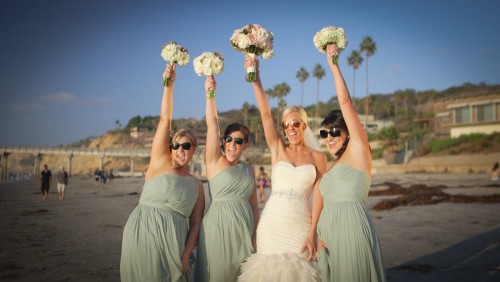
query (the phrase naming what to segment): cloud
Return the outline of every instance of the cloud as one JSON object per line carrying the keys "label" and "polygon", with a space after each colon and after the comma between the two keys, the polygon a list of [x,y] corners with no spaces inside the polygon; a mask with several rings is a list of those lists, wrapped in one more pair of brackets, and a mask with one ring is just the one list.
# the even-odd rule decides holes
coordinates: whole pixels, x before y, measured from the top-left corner
{"label": "cloud", "polygon": [[103,98],[87,99],[81,98],[74,94],[66,92],[57,93],[41,96],[35,99],[34,101],[26,103],[11,103],[9,106],[10,109],[14,111],[30,112],[35,111],[41,111],[45,109],[60,105],[78,105],[82,106],[107,104],[110,102],[108,98]]}

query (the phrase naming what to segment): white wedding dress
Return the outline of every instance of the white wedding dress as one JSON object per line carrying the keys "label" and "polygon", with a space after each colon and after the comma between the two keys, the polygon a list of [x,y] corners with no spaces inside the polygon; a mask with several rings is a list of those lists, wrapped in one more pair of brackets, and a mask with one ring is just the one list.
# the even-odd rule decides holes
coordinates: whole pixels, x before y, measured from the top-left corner
{"label": "white wedding dress", "polygon": [[243,263],[241,268],[242,272],[238,279],[240,281],[320,281],[316,263],[307,260],[308,251],[301,254],[300,250],[307,239],[311,224],[310,199],[313,184],[316,178],[316,169],[314,165],[307,164],[296,167],[285,161],[277,161],[272,168],[272,193],[262,213],[257,229],[257,253],[253,254]]}

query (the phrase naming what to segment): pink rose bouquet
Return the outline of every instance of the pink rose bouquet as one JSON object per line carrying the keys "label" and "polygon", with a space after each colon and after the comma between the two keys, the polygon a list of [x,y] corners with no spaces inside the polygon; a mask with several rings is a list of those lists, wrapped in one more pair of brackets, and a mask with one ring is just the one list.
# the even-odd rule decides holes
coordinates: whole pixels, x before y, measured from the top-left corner
{"label": "pink rose bouquet", "polygon": [[[260,25],[256,24],[248,24],[242,28],[235,30],[230,39],[230,43],[234,48],[235,50],[240,51],[253,57],[260,56],[264,59],[269,59],[274,56],[273,43],[274,34],[268,31]],[[255,83],[256,79],[255,67],[253,66],[247,69],[246,81]]]}

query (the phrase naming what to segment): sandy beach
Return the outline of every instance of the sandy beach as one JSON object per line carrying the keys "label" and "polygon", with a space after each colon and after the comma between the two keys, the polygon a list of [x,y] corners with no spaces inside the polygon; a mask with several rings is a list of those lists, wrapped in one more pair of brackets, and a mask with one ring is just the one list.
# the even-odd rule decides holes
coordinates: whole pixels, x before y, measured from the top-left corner
{"label": "sandy beach", "polygon": [[[487,174],[374,174],[372,181],[372,195],[367,201],[379,238],[389,281],[500,281],[500,184],[489,181]],[[118,178],[112,183],[96,186],[92,178],[77,176],[71,178],[64,201],[59,201],[55,185],[51,189],[49,197],[44,203],[38,185],[33,181],[23,181],[0,184],[0,209],[2,216],[0,231],[0,280],[11,281],[119,281],[119,267],[122,233],[127,218],[138,202],[144,180],[140,178]]]}

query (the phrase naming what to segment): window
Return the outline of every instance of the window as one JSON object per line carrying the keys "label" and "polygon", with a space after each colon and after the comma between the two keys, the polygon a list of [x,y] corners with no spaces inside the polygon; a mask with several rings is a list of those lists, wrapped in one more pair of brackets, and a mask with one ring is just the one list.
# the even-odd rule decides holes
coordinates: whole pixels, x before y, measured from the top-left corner
{"label": "window", "polygon": [[470,109],[467,105],[466,107],[462,107],[456,108],[454,109],[455,113],[455,123],[459,124],[460,123],[468,123],[471,121],[470,118]]}
{"label": "window", "polygon": [[476,106],[477,117],[477,121],[479,122],[488,121],[492,121],[494,120],[493,113],[493,105],[491,104],[487,104],[483,105],[480,105]]}

